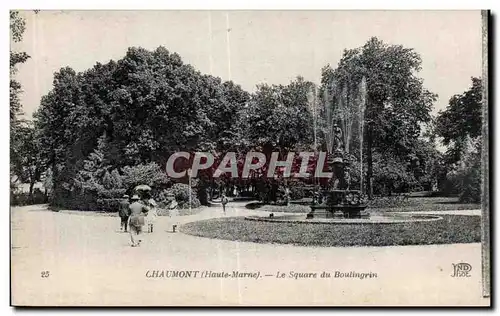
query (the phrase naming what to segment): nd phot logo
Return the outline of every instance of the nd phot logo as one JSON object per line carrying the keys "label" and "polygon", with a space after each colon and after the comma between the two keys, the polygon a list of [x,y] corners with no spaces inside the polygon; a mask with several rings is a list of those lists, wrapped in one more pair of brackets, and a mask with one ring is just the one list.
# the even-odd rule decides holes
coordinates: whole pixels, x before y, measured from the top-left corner
{"label": "nd phot logo", "polygon": [[452,277],[468,277],[472,276],[468,273],[472,270],[472,266],[470,264],[466,263],[459,263],[455,264],[451,264],[453,265],[453,273]]}

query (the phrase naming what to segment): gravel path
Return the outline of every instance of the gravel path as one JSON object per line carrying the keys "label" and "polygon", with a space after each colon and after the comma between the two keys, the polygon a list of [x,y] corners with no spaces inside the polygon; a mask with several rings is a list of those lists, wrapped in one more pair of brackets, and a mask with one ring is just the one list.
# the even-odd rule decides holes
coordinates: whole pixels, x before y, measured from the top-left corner
{"label": "gravel path", "polygon": [[[434,245],[428,246],[334,248],[319,248],[237,242],[200,238],[170,231],[175,219],[159,217],[153,234],[145,235],[143,245],[137,248],[130,248],[128,234],[119,232],[119,219],[115,217],[95,217],[46,211],[37,206],[12,208],[12,304],[17,305],[109,305],[151,306],[180,305],[417,305],[488,305],[489,300],[481,298],[481,244]],[[198,275],[204,271],[260,273],[260,278],[151,278],[146,275],[167,270],[199,271]],[[194,215],[178,217],[178,223],[182,223],[224,216],[220,208],[213,207]],[[452,278],[453,263],[466,262],[472,265],[471,278]],[[243,209],[243,203],[230,203],[226,216],[239,216],[264,213]],[[333,277],[337,271],[341,273],[377,273],[377,278]],[[317,273],[316,278],[289,278],[291,273]],[[320,278],[322,271],[331,273],[332,278]],[[286,278],[276,278],[277,273],[285,273]],[[42,277],[43,271],[48,271],[48,277]]]}

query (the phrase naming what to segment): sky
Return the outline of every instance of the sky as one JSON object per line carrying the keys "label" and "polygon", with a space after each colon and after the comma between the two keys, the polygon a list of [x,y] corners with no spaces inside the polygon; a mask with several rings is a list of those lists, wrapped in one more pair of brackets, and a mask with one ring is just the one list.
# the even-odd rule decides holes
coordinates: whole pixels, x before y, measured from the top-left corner
{"label": "sky", "polygon": [[316,83],[320,82],[321,68],[328,64],[336,67],[344,50],[361,46],[373,35],[390,44],[396,44],[415,49],[422,57],[422,71],[417,75],[424,79],[424,86],[439,96],[432,113],[445,108],[451,95],[462,93],[471,86],[470,76],[482,76],[482,36],[480,11],[41,11],[36,14],[32,11],[23,11],[22,15],[26,18],[26,29],[22,43],[11,44],[14,50],[26,51],[32,58],[18,68],[17,78],[22,84],[24,92],[22,96],[23,110],[29,117],[39,105],[40,98],[52,88],[53,73],[68,65],[77,71],[84,71],[99,62],[104,63],[122,58],[128,47],[139,46],[151,50],[163,45],[171,52],[178,52],[185,63],[189,63],[199,70],[239,84],[246,90],[252,92],[259,83],[286,84],[299,75]]}

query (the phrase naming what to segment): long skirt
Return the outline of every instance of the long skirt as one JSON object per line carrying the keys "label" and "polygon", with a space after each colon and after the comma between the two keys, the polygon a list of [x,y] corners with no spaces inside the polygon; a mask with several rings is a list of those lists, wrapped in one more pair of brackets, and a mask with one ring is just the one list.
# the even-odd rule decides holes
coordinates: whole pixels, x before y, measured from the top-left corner
{"label": "long skirt", "polygon": [[142,229],[144,225],[144,216],[140,215],[134,215],[129,217],[129,229],[131,241],[132,246],[138,246],[142,240],[140,236],[142,232]]}

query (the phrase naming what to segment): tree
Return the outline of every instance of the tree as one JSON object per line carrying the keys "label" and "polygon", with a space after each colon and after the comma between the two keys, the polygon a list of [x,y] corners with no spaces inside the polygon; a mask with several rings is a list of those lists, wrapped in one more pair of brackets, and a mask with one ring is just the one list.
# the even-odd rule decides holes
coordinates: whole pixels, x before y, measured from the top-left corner
{"label": "tree", "polygon": [[95,145],[89,146],[91,142],[97,143],[97,139],[100,135],[90,140],[84,136],[90,131],[97,131],[92,125],[84,126],[79,121],[84,120],[85,116],[80,116],[75,113],[80,97],[79,77],[73,69],[67,67],[54,74],[53,89],[46,95],[42,97],[40,106],[34,114],[34,122],[40,144],[40,155],[46,163],[46,167],[52,170],[53,189],[52,202],[65,199],[66,194],[74,185],[73,181],[84,160],[93,150]]}
{"label": "tree", "polygon": [[29,198],[31,202],[33,199],[33,189],[36,182],[40,180],[43,170],[44,165],[42,159],[39,154],[40,152],[35,129],[32,124],[24,123],[16,127],[16,132],[13,136],[11,147],[11,170],[20,182],[25,183],[29,183]]}
{"label": "tree", "polygon": [[463,151],[462,157],[460,161],[448,168],[449,170],[447,176],[456,191],[459,195],[459,201],[466,203],[477,203],[481,201],[481,183],[482,179],[481,168],[481,138],[477,138],[468,140]]}
{"label": "tree", "polygon": [[310,148],[312,143],[313,135],[313,119],[310,111],[308,107],[308,93],[313,83],[305,81],[302,77],[298,77],[296,80],[285,86],[281,85],[269,85],[265,84],[257,86],[257,90],[252,97],[249,106],[243,115],[245,121],[246,133],[250,145],[255,149],[261,149],[265,154],[269,154],[273,150],[279,150],[283,152],[299,150],[301,148]]}
{"label": "tree", "polygon": [[456,163],[462,158],[468,139],[475,139],[481,137],[482,117],[482,82],[480,78],[471,77],[472,85],[470,89],[461,94],[455,95],[450,98],[448,107],[444,111],[440,111],[436,120],[436,132],[442,139],[444,145],[448,146],[447,157],[449,163]]}
{"label": "tree", "polygon": [[[306,81],[300,76],[286,85],[269,85],[265,84],[257,86],[257,91],[252,95],[247,107],[242,111],[240,125],[244,127],[241,132],[245,139],[243,149],[263,152],[269,163],[272,152],[279,151],[280,155],[279,159],[286,159],[287,153],[313,149],[313,137],[314,133],[313,116],[310,107],[310,92],[314,87],[313,83]],[[241,185],[251,182],[263,196],[265,200],[276,200],[279,185],[283,183],[283,178],[276,179],[267,179],[268,162],[259,171],[253,173],[254,177],[251,181],[244,180],[240,181]],[[244,155],[238,155],[239,163],[243,164]]]}
{"label": "tree", "polygon": [[436,122],[436,132],[442,139],[444,145],[448,146],[445,156],[446,160],[448,183],[451,183],[456,191],[460,194],[460,200],[464,202],[479,202],[481,198],[481,157],[482,101],[482,82],[480,78],[471,77],[472,85],[469,90],[451,97],[447,108],[439,113]]}
{"label": "tree", "polygon": [[373,156],[374,162],[374,188],[375,192],[381,195],[390,195],[393,193],[399,193],[406,192],[418,183],[417,181],[412,173],[408,170],[409,164],[394,156],[386,154],[382,155],[376,151]]}
{"label": "tree", "polygon": [[[10,118],[11,126],[16,124],[18,115],[22,113],[22,106],[20,102],[19,96],[22,91],[21,83],[14,79],[14,76],[17,72],[17,65],[25,62],[31,57],[25,52],[18,52],[11,50],[10,53],[10,73],[11,77],[10,82]],[[11,40],[15,43],[21,42],[22,40],[25,29],[25,20],[20,15],[18,11],[10,11],[10,20]]]}
{"label": "tree", "polygon": [[[20,95],[22,92],[22,86],[15,78],[17,71],[17,66],[27,61],[30,57],[24,52],[13,51],[11,48],[10,55],[10,153],[10,167],[11,189],[16,187],[16,180],[25,181],[30,182],[29,197],[32,201],[34,183],[39,179],[41,171],[41,167],[37,158],[37,151],[38,147],[34,135],[35,131],[29,123],[23,121],[20,117],[22,113],[22,105],[20,99]],[[25,21],[20,15],[18,11],[10,11],[10,20],[11,42],[16,43],[21,42],[25,28]]]}
{"label": "tree", "polygon": [[53,172],[54,192],[55,199],[68,195],[80,170],[85,167],[85,162],[98,146],[100,141],[106,144],[101,153],[109,170],[155,163],[163,168],[169,156],[177,151],[209,151],[216,152],[227,149],[231,141],[241,137],[240,128],[234,126],[250,95],[233,82],[223,82],[218,78],[202,74],[190,65],[183,63],[179,55],[161,47],[153,51],[134,47],[128,49],[124,57],[117,61],[111,61],[105,64],[98,63],[91,69],[78,73],[67,66],[54,74],[53,89],[42,98],[40,107],[34,116],[42,145],[42,153]]}
{"label": "tree", "polygon": [[438,184],[443,173],[442,159],[442,155],[436,148],[435,143],[422,138],[415,142],[415,146],[412,151],[408,156],[409,167],[408,171],[412,173],[416,181],[422,190],[427,191],[433,190]]}
{"label": "tree", "polygon": [[211,93],[211,98],[212,104],[210,105],[209,118],[214,124],[214,128],[210,130],[209,138],[215,140],[215,148],[223,151],[236,150],[240,147],[242,139],[245,137],[243,128],[242,128],[240,119],[242,112],[250,99],[250,94],[242,89],[241,86],[237,85],[232,82],[227,82],[221,83],[219,78],[215,78],[211,76],[205,76],[205,80],[211,81],[216,80],[216,84],[208,84],[207,87],[215,87]]}
{"label": "tree", "polygon": [[431,118],[430,113],[431,107],[437,96],[423,87],[423,80],[415,76],[421,68],[421,59],[418,53],[411,49],[398,45],[389,45],[376,38],[371,38],[362,48],[345,50],[336,70],[327,65],[322,71],[322,90],[327,89],[333,80],[337,85],[353,90],[365,77],[367,88],[366,109],[364,115],[365,125],[364,134],[367,169],[367,190],[369,197],[372,197],[373,161],[373,155],[374,151],[390,153],[404,161],[414,146],[420,135],[422,123],[429,122]]}

